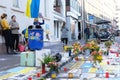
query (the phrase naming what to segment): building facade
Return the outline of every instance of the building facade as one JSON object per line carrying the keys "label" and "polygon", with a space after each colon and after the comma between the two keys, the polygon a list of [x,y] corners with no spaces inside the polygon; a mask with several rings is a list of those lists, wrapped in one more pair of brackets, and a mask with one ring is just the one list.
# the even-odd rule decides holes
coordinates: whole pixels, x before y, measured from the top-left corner
{"label": "building facade", "polygon": [[68,27],[69,31],[69,38],[68,36],[69,40],[69,41],[76,40],[80,39],[81,35],[81,24],[79,19],[81,15],[81,10],[79,1],[75,0],[66,0],[66,27]]}
{"label": "building facade", "polygon": [[[7,17],[8,23],[11,19],[11,16],[14,15],[16,15],[17,19],[17,21],[19,24],[20,29],[19,32],[21,33],[23,29],[25,29],[27,27],[29,27],[27,26],[33,23],[33,19],[31,18],[26,17],[25,14],[25,8],[27,0],[22,1],[24,0],[15,0],[9,1],[11,0],[5,1],[7,0],[2,1],[2,0],[0,2],[0,17],[2,13],[6,13],[8,16]],[[4,39],[0,34],[0,43],[4,43]]]}
{"label": "building facade", "polygon": [[[83,19],[85,20],[83,24],[85,25],[83,26],[85,29],[86,26],[90,26],[91,32],[92,33],[94,33],[93,32],[97,25],[98,27],[98,24],[96,24],[97,22],[104,21],[108,21],[111,23],[109,25],[113,27],[116,27],[115,23],[116,24],[115,18],[116,8],[116,4],[115,0],[108,0],[110,1],[106,0],[80,0],[83,8],[82,13],[83,11],[84,17]],[[91,34],[91,38],[93,35],[93,34]]]}
{"label": "building facade", "polygon": [[[62,23],[65,22],[66,22],[66,27],[70,28],[69,29],[69,41],[73,40],[77,40],[82,38],[80,37],[84,37],[84,28],[87,26],[91,26],[93,29],[96,25],[95,23],[101,20],[106,20],[111,21],[111,25],[114,26],[115,23],[114,22],[116,17],[115,16],[116,11],[115,13],[116,4],[114,0],[78,0],[40,0],[40,11],[45,19],[45,24],[43,25],[42,26],[44,30],[44,41],[46,41],[48,40],[46,36],[46,34],[49,34],[50,41],[60,41],[61,35],[61,31],[60,31]],[[26,17],[25,12],[27,0],[11,0],[13,1],[7,0],[9,1],[4,0],[0,0],[0,14],[5,13],[9,14],[8,15],[8,21],[10,21],[10,18],[13,14],[17,16],[17,20],[20,26],[20,34],[22,30],[32,24],[33,24],[33,18],[30,18]],[[1,35],[0,38],[0,43],[3,43],[4,41],[4,37],[3,39]],[[40,19],[39,19],[40,21],[42,20]]]}
{"label": "building facade", "polygon": [[119,29],[120,31],[120,5],[118,1],[116,0],[117,3],[116,8],[116,17],[117,25],[117,29]]}
{"label": "building facade", "polygon": [[[45,23],[46,24],[42,25],[42,27],[44,30],[44,41],[48,41],[48,37],[47,39],[46,34],[49,34],[50,41],[60,41],[61,35],[60,36],[61,32],[60,31],[62,23],[64,22],[62,21],[66,22],[65,11],[66,13],[65,3],[66,5],[65,0],[40,0],[40,12],[45,19]],[[26,17],[25,13],[26,9],[26,6],[27,0],[14,0],[10,1],[10,0],[9,1],[3,0],[5,1],[0,1],[0,16],[3,13],[7,13],[8,17],[7,21],[8,19],[8,23],[9,22],[12,15],[16,15],[18,23],[19,23],[20,28],[19,32],[21,33],[23,29],[27,28],[29,25],[33,24],[33,18],[30,18]],[[0,43],[3,43],[4,41],[4,39],[1,35],[0,37]],[[39,21],[42,21],[40,18]]]}

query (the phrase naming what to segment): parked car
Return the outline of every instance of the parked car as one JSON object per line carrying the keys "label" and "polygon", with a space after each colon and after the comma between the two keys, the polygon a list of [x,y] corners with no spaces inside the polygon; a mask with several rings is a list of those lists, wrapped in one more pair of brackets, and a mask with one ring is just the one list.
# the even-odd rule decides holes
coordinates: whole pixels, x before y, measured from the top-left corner
{"label": "parked car", "polygon": [[101,41],[110,40],[113,36],[110,32],[106,31],[101,31],[99,34],[100,39]]}

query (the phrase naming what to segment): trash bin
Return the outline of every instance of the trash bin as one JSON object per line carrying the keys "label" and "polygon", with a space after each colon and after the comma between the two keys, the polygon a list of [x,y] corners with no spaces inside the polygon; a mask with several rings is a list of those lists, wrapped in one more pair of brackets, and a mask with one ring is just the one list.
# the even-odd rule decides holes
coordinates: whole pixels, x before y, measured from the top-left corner
{"label": "trash bin", "polygon": [[43,43],[43,29],[29,29],[28,32],[28,46],[30,50],[38,50],[42,49],[44,44]]}

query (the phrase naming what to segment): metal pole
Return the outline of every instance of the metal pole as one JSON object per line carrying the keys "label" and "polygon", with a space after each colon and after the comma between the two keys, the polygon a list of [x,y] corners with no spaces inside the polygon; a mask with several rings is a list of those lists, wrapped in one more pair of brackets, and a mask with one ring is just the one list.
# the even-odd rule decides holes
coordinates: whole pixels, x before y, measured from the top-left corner
{"label": "metal pole", "polygon": [[82,31],[81,37],[82,35],[85,40],[84,27],[85,29],[85,0],[81,0],[81,4],[82,2],[81,6],[82,16],[81,15],[82,19],[82,23],[81,26],[82,24],[81,33]]}

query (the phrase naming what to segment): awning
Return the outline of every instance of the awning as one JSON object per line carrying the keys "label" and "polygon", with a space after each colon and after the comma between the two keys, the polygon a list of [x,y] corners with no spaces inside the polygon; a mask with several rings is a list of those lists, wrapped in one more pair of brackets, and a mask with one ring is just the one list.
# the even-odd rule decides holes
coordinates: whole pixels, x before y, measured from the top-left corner
{"label": "awning", "polygon": [[112,22],[106,20],[102,20],[98,22],[95,23],[98,24],[107,24]]}

